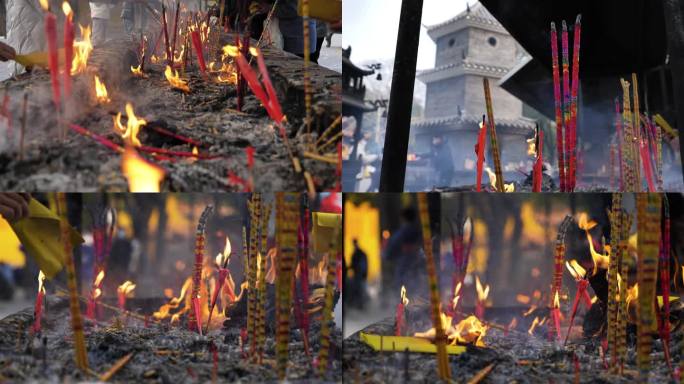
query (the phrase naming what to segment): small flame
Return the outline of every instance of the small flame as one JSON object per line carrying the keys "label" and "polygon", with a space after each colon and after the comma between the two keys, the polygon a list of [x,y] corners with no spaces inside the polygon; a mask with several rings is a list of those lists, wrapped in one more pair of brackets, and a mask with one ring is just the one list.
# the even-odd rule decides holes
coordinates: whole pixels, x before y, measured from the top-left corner
{"label": "small flame", "polygon": [[[454,326],[452,326],[452,317],[442,312],[440,315],[440,319],[442,326],[446,333],[449,344],[453,345],[458,344],[474,344],[479,347],[485,347],[483,339],[486,334],[488,327],[476,317],[472,315],[462,320]],[[425,332],[418,332],[413,335],[416,337],[435,340],[436,332],[435,328],[431,328]]]}
{"label": "small flame", "polygon": [[555,293],[553,307],[556,308],[560,308],[559,294],[557,290]]}
{"label": "small flame", "polygon": [[101,270],[96,277],[93,284],[94,286],[99,287],[105,275],[105,271],[103,270]]}
{"label": "small flame", "polygon": [[38,280],[38,290],[39,294],[41,291],[44,295],[45,292],[44,285],[45,276],[46,277],[42,271],[42,270],[39,271]]}
{"label": "small flame", "polygon": [[156,55],[152,55],[150,59],[151,63],[155,63],[154,64],[158,63],[159,60],[157,56]]}
{"label": "small flame", "polygon": [[130,295],[132,291],[136,288],[136,284],[135,284],[130,281],[126,281],[118,287],[117,290],[118,293],[126,296]]}
{"label": "small flame", "polygon": [[629,306],[630,302],[636,300],[639,296],[639,292],[638,283],[634,283],[636,284],[627,290],[626,300],[627,306]]}
{"label": "small flame", "polygon": [[[62,4],[62,9],[66,17],[68,17],[73,16],[73,12],[72,9],[67,1],[64,1]],[[42,4],[42,1],[41,2]]]}
{"label": "small flame", "polygon": [[160,192],[160,184],[163,180],[165,176],[165,171],[161,168],[144,160],[132,149],[127,149],[122,157],[122,170],[128,181],[130,192]]}
{"label": "small flame", "polygon": [[226,235],[226,241],[223,253],[219,253],[215,259],[215,263],[221,268],[225,261],[229,260],[232,251],[231,246],[231,244],[229,239]]}
{"label": "small flame", "polygon": [[172,87],[172,88],[180,90],[184,92],[189,93],[190,89],[186,82],[179,77],[178,71],[173,71],[171,67],[167,65],[165,72],[165,76],[168,81]]}
{"label": "small flame", "polygon": [[517,294],[516,297],[516,299],[519,303],[524,304],[529,304],[531,300],[530,296],[522,294]]}
{"label": "small flame", "polygon": [[574,259],[573,259],[568,262],[566,260],[566,267],[570,273],[576,281],[582,280],[586,275],[586,270]]}
{"label": "small flame", "polygon": [[479,276],[476,276],[476,286],[477,296],[479,301],[486,301],[489,293],[490,287],[491,286],[487,285],[483,288],[483,287],[480,281]]}
{"label": "small flame", "polygon": [[102,293],[102,292],[100,288],[95,288],[93,291],[93,298],[96,299],[100,297]]}
{"label": "small flame", "polygon": [[400,293],[401,297],[401,301],[404,306],[408,305],[409,301],[409,299],[407,298],[405,286],[402,285]]}
{"label": "small flame", "polygon": [[79,25],[82,40],[74,42],[74,55],[72,63],[71,74],[74,75],[82,73],[86,70],[89,56],[93,49],[93,46],[91,40],[91,26],[84,27]]}
{"label": "small flame", "polygon": [[49,4],[48,0],[40,0],[40,4],[42,9],[45,11],[49,11]]}
{"label": "small flame", "polygon": [[138,77],[144,77],[144,73],[142,71],[141,66],[143,65],[139,65],[136,67],[131,66],[131,71],[133,74],[134,75]]}
{"label": "small flame", "polygon": [[99,76],[94,76],[95,82],[96,98],[99,103],[101,103],[105,104],[110,102],[111,100],[108,96],[108,92],[104,83],[100,81]]}
{"label": "small flame", "polygon": [[119,112],[114,119],[115,126],[121,134],[123,139],[130,145],[137,147],[141,146],[141,143],[138,138],[138,134],[141,127],[148,123],[143,119],[140,119],[135,115],[133,107],[131,103],[126,103],[126,112],[128,120],[125,128],[121,122],[122,114]]}
{"label": "small flame", "polygon": [[540,323],[539,319],[536,315],[529,329],[528,330],[528,334],[532,335],[533,334],[535,329]]}
{"label": "small flame", "polygon": [[536,147],[536,142],[537,138],[535,134],[535,137],[526,140],[528,148],[527,149],[527,155],[530,156],[535,157],[537,156]]}

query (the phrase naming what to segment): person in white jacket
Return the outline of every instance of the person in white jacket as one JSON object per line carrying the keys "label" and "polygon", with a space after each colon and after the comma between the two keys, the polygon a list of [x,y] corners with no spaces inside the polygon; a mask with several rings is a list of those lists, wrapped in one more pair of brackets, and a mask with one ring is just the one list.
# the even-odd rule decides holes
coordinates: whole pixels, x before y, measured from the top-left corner
{"label": "person in white jacket", "polygon": [[[44,13],[38,0],[6,0],[7,44],[13,48],[17,54],[25,54],[33,52],[46,50],[46,44],[44,24]],[[11,75],[23,73],[24,67],[13,61],[9,65]],[[57,9],[61,10],[61,2],[55,0],[51,0],[50,5],[53,9]],[[56,12],[57,17],[63,17],[62,12]]]}
{"label": "person in white jacket", "polygon": [[114,5],[107,1],[102,2],[96,1],[89,1],[92,21],[92,40],[93,46],[98,46],[105,42],[106,42],[107,36],[108,23],[110,18],[110,12]]}

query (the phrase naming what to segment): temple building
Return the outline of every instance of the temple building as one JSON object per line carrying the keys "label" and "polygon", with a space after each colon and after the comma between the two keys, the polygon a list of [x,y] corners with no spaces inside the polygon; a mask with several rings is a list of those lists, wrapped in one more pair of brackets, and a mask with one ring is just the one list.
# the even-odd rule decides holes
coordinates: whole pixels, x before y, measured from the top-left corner
{"label": "temple building", "polygon": [[[522,47],[479,2],[457,16],[442,23],[428,27],[428,35],[436,44],[435,68],[418,73],[418,79],[427,85],[424,116],[412,122],[409,161],[407,171],[405,190],[417,190],[469,185],[475,184],[475,171],[477,155],[474,150],[483,116],[486,112],[483,84],[483,79],[488,77],[491,89],[496,127],[504,176],[507,180],[522,177],[518,169],[528,170],[531,158],[527,153],[526,139],[533,136],[536,120],[531,116],[540,117],[520,100],[499,86],[499,82],[528,56]],[[449,185],[441,185],[439,180],[430,179],[436,172],[422,172],[420,168],[428,165],[429,161],[420,161],[433,153],[432,143],[434,137],[441,137],[449,146],[454,163],[442,165],[453,167],[454,175]],[[488,137],[487,142],[486,165],[493,167]]]}

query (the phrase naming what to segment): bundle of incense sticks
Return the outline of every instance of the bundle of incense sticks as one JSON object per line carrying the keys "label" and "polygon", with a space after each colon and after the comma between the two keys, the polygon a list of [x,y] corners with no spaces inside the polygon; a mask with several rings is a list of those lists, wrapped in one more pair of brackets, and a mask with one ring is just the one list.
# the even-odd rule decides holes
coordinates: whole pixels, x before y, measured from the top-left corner
{"label": "bundle of incense sticks", "polygon": [[496,188],[498,192],[504,192],[504,181],[502,171],[500,156],[496,132],[496,128],[494,118],[492,101],[490,87],[488,78],[484,77],[483,82],[487,115],[487,119],[489,124],[491,148],[495,169],[496,181]]}
{"label": "bundle of incense sticks", "polygon": [[66,197],[64,193],[57,193],[57,204],[58,212],[62,219],[60,223],[61,229],[61,238],[64,248],[64,260],[66,265],[67,277],[67,282],[70,298],[71,323],[73,332],[74,348],[76,364],[79,369],[84,372],[88,372],[88,362],[83,325],[83,320],[80,307],[78,289],[76,279],[76,272],[73,257],[73,246],[70,234],[70,230],[67,218],[67,208]]}
{"label": "bundle of incense sticks", "polygon": [[[565,239],[567,231],[573,220],[571,215],[566,215],[559,227],[557,235],[555,251],[554,266],[552,285],[549,300],[549,308],[554,308],[554,301],[556,294],[561,295],[562,281],[565,253]],[[560,330],[554,329],[554,326],[549,326],[549,338],[554,339],[554,333],[558,334]]]}
{"label": "bundle of incense sticks", "polygon": [[558,165],[560,189],[561,192],[565,192],[566,188],[564,136],[562,108],[558,54],[558,37],[555,23],[551,22],[551,27],[552,68],[553,72],[554,88],[555,113],[556,131],[556,148],[558,156]]}
{"label": "bundle of incense sticks", "polygon": [[256,351],[256,339],[257,335],[256,331],[257,301],[257,289],[256,285],[257,277],[257,260],[258,244],[260,240],[259,236],[259,232],[261,216],[261,195],[258,193],[252,193],[251,201],[248,204],[250,215],[249,247],[248,252],[248,310],[247,326],[248,336],[250,343],[250,353],[254,354]]}
{"label": "bundle of incense sticks", "polygon": [[617,256],[620,272],[622,279],[619,289],[620,299],[618,309],[617,320],[617,357],[620,367],[621,374],[627,357],[627,332],[626,334],[628,311],[627,299],[628,281],[628,270],[629,266],[627,258],[627,254],[629,235],[632,223],[632,217],[628,213],[623,211],[620,216],[619,246],[617,250]]}
{"label": "bundle of incense sticks", "polygon": [[276,336],[276,356],[278,376],[280,380],[285,380],[288,358],[288,350],[290,327],[290,313],[292,305],[292,287],[297,248],[298,201],[300,197],[295,193],[277,192],[276,197],[277,227],[278,238],[277,242],[278,246],[276,285],[276,301],[277,305],[276,314],[277,319]]}
{"label": "bundle of incense sticks", "polygon": [[652,347],[652,333],[657,330],[657,325],[654,308],[654,300],[656,296],[656,287],[658,263],[658,258],[661,230],[661,194],[637,194],[637,227],[638,251],[639,257],[637,267],[637,273],[639,288],[637,319],[637,363],[640,374],[645,379],[651,366],[650,354]]}
{"label": "bundle of incense sticks", "polygon": [[464,248],[464,238],[465,226],[469,219],[470,218],[462,219],[458,218],[455,226],[451,221],[448,221],[451,230],[452,248],[452,252],[454,260],[454,273],[452,277],[452,293],[456,292],[456,287],[460,282],[462,285],[466,276],[468,263],[472,244],[474,237],[474,230],[470,228],[470,236],[467,247]]}
{"label": "bundle of incense sticks", "polygon": [[259,269],[260,273],[258,277],[258,294],[257,307],[258,311],[257,318],[257,350],[259,357],[259,362],[261,362],[264,348],[266,329],[265,316],[267,299],[266,280],[266,262],[268,251],[267,245],[268,237],[268,229],[271,210],[271,204],[265,204],[262,217],[260,233],[261,237],[260,246],[260,252],[261,256]]}
{"label": "bundle of incense sticks", "polygon": [[337,257],[341,252],[340,228],[336,228],[333,235],[329,240],[328,253],[328,258],[324,307],[322,317],[320,340],[320,348],[318,358],[318,369],[320,376],[324,376],[328,368],[328,362],[330,346],[330,339],[333,311],[333,302],[336,278],[336,261]]}
{"label": "bundle of incense sticks", "polygon": [[194,261],[193,280],[191,301],[192,303],[192,309],[189,315],[189,327],[192,331],[196,329],[198,333],[202,334],[202,325],[200,302],[200,293],[202,270],[204,257],[205,241],[205,230],[208,218],[212,214],[214,207],[211,205],[206,206],[199,219],[196,232],[196,237],[194,253]]}
{"label": "bundle of incense sticks", "polygon": [[[450,369],[446,347],[447,338],[441,320],[440,296],[434,257],[432,250],[432,238],[430,226],[431,221],[428,210],[428,202],[426,193],[418,193],[417,198],[422,228],[424,251],[426,259],[428,276],[430,289],[430,297],[432,314],[433,326],[436,332],[435,337],[435,341],[437,352],[438,374],[441,380],[448,380],[451,378]],[[485,89],[488,89],[488,83],[485,77]],[[492,131],[494,131],[494,125],[492,120],[489,121],[492,123]]]}
{"label": "bundle of incense sticks", "polygon": [[612,358],[609,363],[614,373],[617,369],[617,353],[618,307],[618,260],[617,256],[618,252],[622,211],[622,196],[619,192],[612,195],[612,206],[609,215],[611,227],[610,231],[611,237],[610,241],[611,247],[609,262],[609,268],[607,273],[608,285],[608,316],[607,335],[608,349]]}

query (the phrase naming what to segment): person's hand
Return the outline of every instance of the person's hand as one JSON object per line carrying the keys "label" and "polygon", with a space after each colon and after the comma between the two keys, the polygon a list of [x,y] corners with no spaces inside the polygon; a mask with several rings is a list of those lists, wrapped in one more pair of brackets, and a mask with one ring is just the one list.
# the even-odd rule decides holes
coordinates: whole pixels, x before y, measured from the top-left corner
{"label": "person's hand", "polygon": [[29,194],[23,193],[0,193],[0,215],[8,221],[13,222],[28,216],[28,203],[31,198]]}
{"label": "person's hand", "polygon": [[0,61],[3,61],[14,60],[16,56],[16,52],[14,48],[4,43],[0,42]]}

